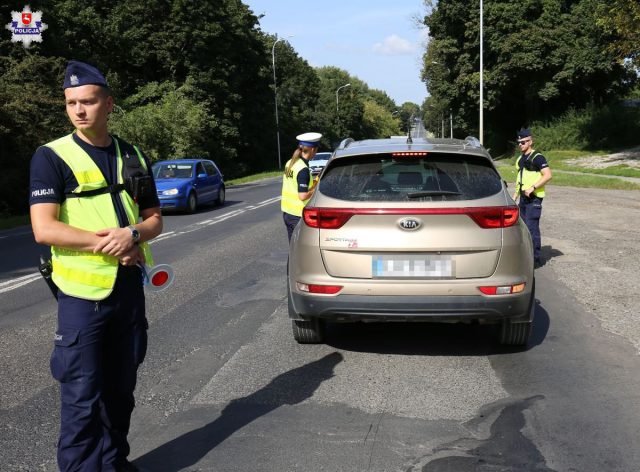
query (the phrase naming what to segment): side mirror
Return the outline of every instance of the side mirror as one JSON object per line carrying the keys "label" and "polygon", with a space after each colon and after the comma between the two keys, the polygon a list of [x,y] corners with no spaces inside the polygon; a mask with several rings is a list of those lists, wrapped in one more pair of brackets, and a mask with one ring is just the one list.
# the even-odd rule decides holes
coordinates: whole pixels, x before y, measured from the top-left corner
{"label": "side mirror", "polygon": [[197,177],[199,179],[204,179],[208,176],[207,175],[206,173],[200,173],[202,174],[198,174]]}

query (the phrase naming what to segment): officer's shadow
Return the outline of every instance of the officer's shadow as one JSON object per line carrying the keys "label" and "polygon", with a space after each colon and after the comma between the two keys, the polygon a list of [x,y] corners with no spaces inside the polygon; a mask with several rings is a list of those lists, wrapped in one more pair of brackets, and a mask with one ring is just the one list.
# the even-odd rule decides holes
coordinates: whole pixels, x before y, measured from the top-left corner
{"label": "officer's shadow", "polygon": [[344,359],[337,351],[318,360],[279,375],[263,388],[247,396],[232,400],[222,411],[219,417],[201,428],[186,433],[147,453],[135,460],[136,465],[148,470],[178,471],[194,465],[210,451],[234,433],[258,418],[283,405],[292,405],[300,403],[313,395],[322,382],[333,377],[334,367]]}

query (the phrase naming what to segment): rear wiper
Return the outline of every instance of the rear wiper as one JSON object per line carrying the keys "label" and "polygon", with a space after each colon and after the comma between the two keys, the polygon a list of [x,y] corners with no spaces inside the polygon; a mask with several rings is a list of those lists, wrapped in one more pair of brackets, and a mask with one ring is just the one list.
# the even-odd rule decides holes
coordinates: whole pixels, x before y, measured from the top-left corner
{"label": "rear wiper", "polygon": [[433,196],[456,195],[461,195],[461,192],[442,190],[435,190],[431,191],[422,191],[406,193],[408,198],[417,198],[429,196]]}

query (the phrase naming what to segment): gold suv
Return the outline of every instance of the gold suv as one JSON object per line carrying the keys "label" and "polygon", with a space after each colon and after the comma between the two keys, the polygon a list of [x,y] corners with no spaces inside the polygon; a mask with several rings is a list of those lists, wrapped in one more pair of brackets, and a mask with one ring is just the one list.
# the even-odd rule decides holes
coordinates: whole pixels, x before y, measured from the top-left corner
{"label": "gold suv", "polygon": [[534,269],[531,237],[488,153],[475,138],[434,140],[403,138],[358,141],[343,140],[323,171],[316,192],[303,211],[303,217],[291,238],[288,273],[288,304],[294,338],[301,343],[323,342],[325,322],[372,321],[488,322],[501,324],[499,341],[503,344],[526,345],[530,336],[534,310]]}

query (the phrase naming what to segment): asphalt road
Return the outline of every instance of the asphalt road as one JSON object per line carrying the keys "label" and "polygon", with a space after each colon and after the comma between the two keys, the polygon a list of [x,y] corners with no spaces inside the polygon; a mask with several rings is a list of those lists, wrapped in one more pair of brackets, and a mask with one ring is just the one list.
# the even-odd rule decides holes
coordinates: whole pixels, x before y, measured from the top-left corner
{"label": "asphalt road", "polygon": [[[543,242],[547,264],[537,271],[537,305],[533,343],[527,351],[514,351],[496,347],[494,327],[417,324],[331,325],[327,344],[301,346],[292,339],[285,300],[287,244],[279,209],[277,179],[229,189],[225,208],[207,208],[194,215],[167,215],[164,234],[152,245],[158,263],[172,264],[177,278],[170,290],[148,295],[149,351],[140,372],[130,438],[134,463],[153,471],[498,471],[635,471],[640,469],[640,362],[635,344],[637,328],[617,333],[611,318],[624,317],[627,299],[610,295],[618,274],[604,269],[593,276],[584,275],[591,261],[626,272],[625,264],[612,261],[616,245],[598,255],[602,244],[597,237],[617,238],[606,226],[589,231],[589,203],[600,205],[604,196],[596,192],[554,192],[545,204]],[[55,447],[58,418],[58,388],[47,371],[55,323],[55,304],[42,280],[30,281],[39,251],[24,229],[0,234],[0,366],[4,382],[0,383],[0,471],[55,470]],[[574,212],[577,194],[586,208]],[[600,316],[600,306],[612,307],[606,318]],[[619,231],[630,240],[631,231]],[[616,198],[626,202],[632,194]]]}

